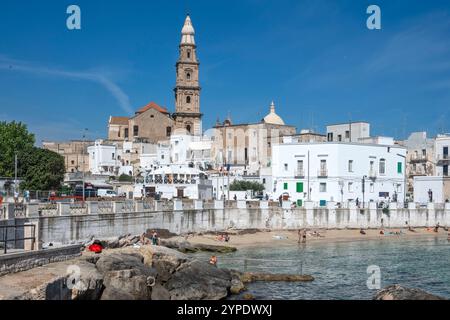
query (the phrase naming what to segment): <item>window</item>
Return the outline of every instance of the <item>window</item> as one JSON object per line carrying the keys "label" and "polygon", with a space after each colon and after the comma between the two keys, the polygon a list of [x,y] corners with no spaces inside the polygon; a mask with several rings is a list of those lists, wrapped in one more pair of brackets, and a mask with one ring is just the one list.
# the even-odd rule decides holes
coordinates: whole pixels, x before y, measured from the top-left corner
{"label": "window", "polygon": [[349,182],[348,185],[348,192],[353,192],[353,182]]}
{"label": "window", "polygon": [[288,183],[284,183],[283,185],[283,189],[286,190],[288,190]]}
{"label": "window", "polygon": [[164,159],[164,154],[162,154],[161,157],[161,159]]}
{"label": "window", "polygon": [[191,102],[191,98],[192,97],[188,96],[186,98],[186,103],[190,104]]}
{"label": "window", "polygon": [[298,182],[297,181],[296,188],[297,193],[303,193],[304,188],[303,187],[303,182]]}
{"label": "window", "polygon": [[348,172],[353,172],[353,160],[349,160],[348,163]]}
{"label": "window", "polygon": [[186,125],[186,131],[189,133],[191,133],[191,125],[187,124],[189,125]]}
{"label": "window", "polygon": [[443,168],[443,176],[447,176],[445,177],[449,176],[448,171],[448,165],[444,165]]}
{"label": "window", "polygon": [[428,169],[427,171],[427,165],[425,164],[423,164],[423,173],[426,174],[427,174]]}
{"label": "window", "polygon": [[139,128],[136,124],[134,127],[133,125],[133,135],[134,137],[138,136],[139,132]]}
{"label": "window", "polygon": [[370,183],[370,192],[373,193],[374,191],[374,183]]}
{"label": "window", "polygon": [[303,172],[303,160],[298,160],[297,163],[297,174],[298,176],[302,176],[304,175]]}
{"label": "window", "polygon": [[426,154],[426,149],[422,149],[422,155],[425,156],[426,156],[427,152]]}
{"label": "window", "polygon": [[118,136],[120,139],[121,133],[120,128],[118,131]]}
{"label": "window", "polygon": [[326,160],[321,160],[320,165],[320,169],[322,170],[326,170],[327,166]]}
{"label": "window", "polygon": [[402,167],[402,162],[398,162],[397,165],[397,173],[400,174],[403,172]]}
{"label": "window", "polygon": [[320,183],[319,191],[322,192],[327,192],[327,184],[325,183]]}
{"label": "window", "polygon": [[330,141],[328,142],[333,141],[333,133],[328,133],[327,136],[327,140]]}
{"label": "window", "polygon": [[74,165],[74,160],[73,161],[72,159],[71,164]]}
{"label": "window", "polygon": [[379,171],[380,175],[385,175],[386,171],[386,160],[384,159],[380,159],[379,166]]}
{"label": "window", "polygon": [[263,184],[266,184],[266,178],[263,178],[262,181]]}
{"label": "window", "polygon": [[350,131],[345,131],[345,138],[348,139],[350,138]]}
{"label": "window", "polygon": [[187,80],[191,80],[191,74],[188,72],[186,76]]}
{"label": "window", "polygon": [[129,130],[130,129],[126,128],[124,130],[124,137],[127,138],[128,138],[129,134]]}
{"label": "window", "polygon": [[342,135],[338,135],[338,141],[341,142],[342,140]]}
{"label": "window", "polygon": [[112,154],[112,160],[116,159],[115,158],[115,154],[113,152]]}
{"label": "window", "polygon": [[190,59],[191,57],[191,50],[188,50],[187,53],[187,58]]}
{"label": "window", "polygon": [[166,136],[169,137],[171,136],[171,130],[172,128],[171,127],[167,127],[166,130]]}

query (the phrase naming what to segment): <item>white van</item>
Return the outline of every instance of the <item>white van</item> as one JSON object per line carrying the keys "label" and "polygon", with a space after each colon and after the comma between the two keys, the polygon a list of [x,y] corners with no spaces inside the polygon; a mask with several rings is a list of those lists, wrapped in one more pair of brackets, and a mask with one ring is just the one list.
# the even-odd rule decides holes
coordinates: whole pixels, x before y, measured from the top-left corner
{"label": "white van", "polygon": [[112,198],[117,197],[117,193],[115,191],[107,189],[98,189],[97,193],[97,197],[102,198]]}

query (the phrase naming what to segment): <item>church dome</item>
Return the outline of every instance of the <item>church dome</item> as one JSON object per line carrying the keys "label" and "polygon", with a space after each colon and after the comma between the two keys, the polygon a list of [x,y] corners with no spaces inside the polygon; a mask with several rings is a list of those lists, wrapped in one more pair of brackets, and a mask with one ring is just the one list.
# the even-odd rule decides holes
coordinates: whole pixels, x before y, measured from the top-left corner
{"label": "church dome", "polygon": [[276,114],[275,109],[275,105],[273,101],[272,102],[270,108],[270,112],[263,120],[264,122],[270,124],[285,125],[284,121],[282,119],[279,115]]}

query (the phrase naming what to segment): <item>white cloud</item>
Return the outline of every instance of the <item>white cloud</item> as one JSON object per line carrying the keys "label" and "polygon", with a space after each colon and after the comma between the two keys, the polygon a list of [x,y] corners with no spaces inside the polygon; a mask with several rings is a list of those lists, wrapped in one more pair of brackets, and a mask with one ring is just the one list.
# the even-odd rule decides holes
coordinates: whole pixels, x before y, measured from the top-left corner
{"label": "white cloud", "polygon": [[103,73],[96,71],[69,71],[45,66],[41,66],[30,62],[12,59],[2,55],[0,55],[0,69],[1,69],[13,72],[21,72],[33,74],[37,76],[47,76],[64,78],[69,79],[85,80],[94,82],[104,87],[116,100],[119,105],[126,113],[131,114],[133,113],[131,105],[128,96],[119,86]]}

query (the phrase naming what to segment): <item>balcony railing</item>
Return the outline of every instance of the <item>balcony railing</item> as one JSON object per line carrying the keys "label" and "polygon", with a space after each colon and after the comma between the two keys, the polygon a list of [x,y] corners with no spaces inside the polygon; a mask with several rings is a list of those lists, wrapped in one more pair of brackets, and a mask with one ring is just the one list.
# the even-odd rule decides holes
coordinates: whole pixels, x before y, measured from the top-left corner
{"label": "balcony railing", "polygon": [[302,168],[301,170],[297,170],[295,174],[295,177],[298,178],[304,178],[305,176],[304,170]]}
{"label": "balcony railing", "polygon": [[429,160],[428,156],[423,154],[412,154],[410,158],[410,162],[422,162],[426,161],[425,162]]}
{"label": "balcony railing", "polygon": [[448,165],[450,161],[450,158],[448,154],[439,154],[441,155],[437,155],[437,165]]}
{"label": "balcony railing", "polygon": [[324,178],[328,177],[328,173],[327,169],[322,168],[318,170],[317,176],[320,178]]}

